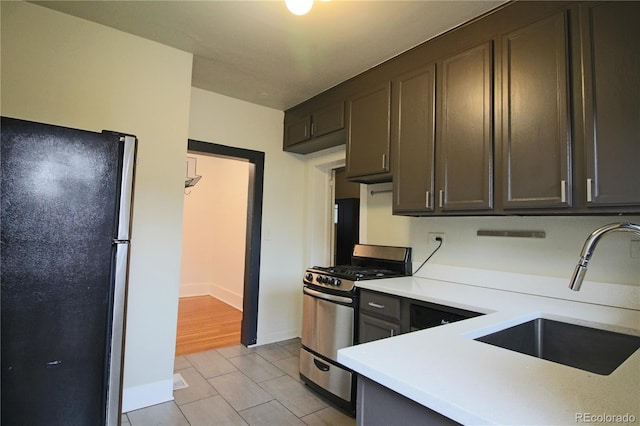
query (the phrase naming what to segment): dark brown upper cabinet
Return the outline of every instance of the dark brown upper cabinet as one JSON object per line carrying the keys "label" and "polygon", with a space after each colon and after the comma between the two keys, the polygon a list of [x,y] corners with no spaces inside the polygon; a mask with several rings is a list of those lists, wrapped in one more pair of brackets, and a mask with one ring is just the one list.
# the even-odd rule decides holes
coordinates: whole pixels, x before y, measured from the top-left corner
{"label": "dark brown upper cabinet", "polygon": [[393,213],[411,213],[432,212],[434,208],[435,144],[435,100],[436,68],[434,63],[393,80],[392,85],[392,124],[392,142],[395,165],[393,169]]}
{"label": "dark brown upper cabinet", "polygon": [[391,81],[383,83],[350,98],[347,102],[348,127],[347,132],[346,176],[350,181],[368,183],[391,181],[390,164],[390,124],[391,102]]}
{"label": "dark brown upper cabinet", "polygon": [[295,145],[308,140],[311,138],[311,116],[307,115],[293,122],[287,123],[285,126],[285,139],[284,144],[285,148]]}
{"label": "dark brown upper cabinet", "polygon": [[439,100],[436,115],[436,166],[437,208],[443,212],[490,210],[493,206],[493,63],[492,41],[488,41],[478,46],[446,58],[439,62],[438,92]]}
{"label": "dark brown upper cabinet", "polygon": [[578,184],[585,185],[586,204],[589,210],[596,211],[601,207],[614,206],[640,206],[640,2],[603,2],[599,3],[585,3],[580,6],[582,52],[583,56],[583,104],[586,175]]}
{"label": "dark brown upper cabinet", "polygon": [[[640,1],[575,2],[571,1],[518,1],[506,3],[497,9],[399,55],[285,112],[285,151],[308,153],[347,142],[347,180],[371,184],[393,180],[393,213],[401,215],[465,215],[640,214],[640,24]],[[337,131],[333,125],[318,126],[323,116],[345,118]],[[325,107],[342,101],[344,114],[323,112]]]}
{"label": "dark brown upper cabinet", "polygon": [[569,55],[567,17],[565,10],[560,12],[505,35],[502,39],[502,67],[503,85],[502,89],[503,133],[502,139],[503,195],[503,205],[504,209],[546,208],[571,207],[572,182],[571,155],[571,135],[569,99]]}
{"label": "dark brown upper cabinet", "polygon": [[305,112],[296,115],[296,111],[289,111],[285,114],[284,137],[284,150],[286,151],[306,154],[307,153],[346,143],[344,133],[337,133],[345,128],[345,116],[344,101],[339,101],[319,108],[310,113]]}
{"label": "dark brown upper cabinet", "polygon": [[311,130],[311,137],[319,137],[332,132],[343,129],[345,121],[344,118],[344,102],[338,102],[338,103],[319,109],[316,113],[312,115]]}

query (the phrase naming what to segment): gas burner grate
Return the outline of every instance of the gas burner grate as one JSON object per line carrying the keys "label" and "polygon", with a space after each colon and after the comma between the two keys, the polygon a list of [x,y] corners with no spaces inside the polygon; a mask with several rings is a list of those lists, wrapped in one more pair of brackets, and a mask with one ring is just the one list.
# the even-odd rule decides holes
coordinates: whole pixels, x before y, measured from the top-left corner
{"label": "gas burner grate", "polygon": [[339,266],[323,267],[314,267],[313,269],[337,276],[347,277],[354,279],[361,279],[389,277],[401,275],[399,272],[387,269],[363,267],[350,265],[337,265]]}

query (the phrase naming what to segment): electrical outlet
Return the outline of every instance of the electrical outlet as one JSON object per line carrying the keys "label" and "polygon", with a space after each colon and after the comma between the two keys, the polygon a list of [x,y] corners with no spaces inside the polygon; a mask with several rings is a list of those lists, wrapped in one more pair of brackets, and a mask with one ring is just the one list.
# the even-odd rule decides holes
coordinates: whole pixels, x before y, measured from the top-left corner
{"label": "electrical outlet", "polygon": [[[440,244],[444,245],[445,239],[445,234],[443,233],[430,232],[429,234],[428,232],[428,239],[429,245],[436,245]],[[441,239],[441,243],[435,239],[437,238]]]}
{"label": "electrical outlet", "polygon": [[631,244],[630,257],[640,259],[640,240],[631,240]]}

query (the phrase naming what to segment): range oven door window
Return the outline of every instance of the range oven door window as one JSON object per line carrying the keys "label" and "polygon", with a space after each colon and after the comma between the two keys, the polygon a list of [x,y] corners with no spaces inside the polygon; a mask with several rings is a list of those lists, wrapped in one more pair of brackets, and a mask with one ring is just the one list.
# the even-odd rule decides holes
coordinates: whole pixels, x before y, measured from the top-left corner
{"label": "range oven door window", "polygon": [[352,298],[324,293],[305,287],[304,286],[303,304],[303,323],[301,341],[302,345],[315,352],[337,362],[337,351],[342,348],[349,347],[354,344],[354,319],[355,311]]}

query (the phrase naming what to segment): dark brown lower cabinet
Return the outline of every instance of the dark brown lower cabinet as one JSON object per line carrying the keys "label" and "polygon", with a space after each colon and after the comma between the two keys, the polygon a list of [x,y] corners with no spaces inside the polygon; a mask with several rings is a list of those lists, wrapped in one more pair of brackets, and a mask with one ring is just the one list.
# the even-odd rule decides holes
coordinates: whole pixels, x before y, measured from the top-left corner
{"label": "dark brown lower cabinet", "polygon": [[360,289],[360,304],[358,340],[359,343],[364,343],[401,334],[402,330],[401,320],[402,306],[402,299],[396,296],[368,290]]}
{"label": "dark brown lower cabinet", "polygon": [[381,339],[395,336],[401,334],[401,327],[400,323],[385,320],[364,314],[359,314],[359,343],[365,343]]}
{"label": "dark brown lower cabinet", "polygon": [[403,426],[410,425],[414,426],[459,425],[459,423],[408,398],[363,376],[358,376],[356,416],[356,425],[361,426]]}

